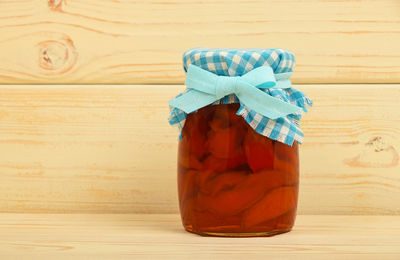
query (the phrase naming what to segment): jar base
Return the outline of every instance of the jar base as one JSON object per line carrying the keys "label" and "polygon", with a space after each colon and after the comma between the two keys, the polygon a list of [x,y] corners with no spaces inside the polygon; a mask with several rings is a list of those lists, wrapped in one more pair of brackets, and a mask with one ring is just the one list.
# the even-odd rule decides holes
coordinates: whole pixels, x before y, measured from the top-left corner
{"label": "jar base", "polygon": [[240,233],[235,233],[215,232],[204,232],[194,231],[187,228],[185,228],[186,231],[203,236],[223,237],[269,237],[284,233],[290,232],[292,228],[281,230],[277,230],[266,232],[260,232]]}

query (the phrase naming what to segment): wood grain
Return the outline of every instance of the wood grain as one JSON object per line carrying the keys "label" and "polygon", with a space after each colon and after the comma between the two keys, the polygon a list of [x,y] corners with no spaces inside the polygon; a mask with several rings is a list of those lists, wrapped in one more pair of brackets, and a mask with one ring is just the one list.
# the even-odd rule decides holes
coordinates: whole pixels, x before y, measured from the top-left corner
{"label": "wood grain", "polygon": [[113,83],[183,83],[181,56],[184,50],[195,46],[216,47],[280,47],[292,50],[297,56],[297,67],[293,80],[297,83],[400,83],[400,2],[396,0],[307,0],[303,1],[287,0],[262,1],[216,0],[197,1],[193,0],[140,1],[84,0],[15,0],[0,2],[0,83]]}
{"label": "wood grain", "polygon": [[[107,213],[177,213],[176,153],[178,132],[167,123],[169,99],[185,88],[181,86],[12,86],[2,85],[0,92],[0,212]],[[300,214],[400,214],[400,167],[399,162],[400,140],[400,85],[303,85],[296,86],[313,98],[315,105],[302,122],[306,137],[301,149],[301,188],[299,210]]]}
{"label": "wood grain", "polygon": [[0,243],[0,257],[7,260],[14,259],[100,259],[235,259],[256,259],[319,260],[323,259],[330,260],[374,260],[378,259],[387,260],[398,260],[400,256],[400,216],[298,216],[294,230],[288,233],[273,237],[245,238],[206,238],[184,231],[180,222],[180,217],[175,214],[153,214],[149,215],[115,214],[71,214],[0,214],[0,232],[2,236]]}

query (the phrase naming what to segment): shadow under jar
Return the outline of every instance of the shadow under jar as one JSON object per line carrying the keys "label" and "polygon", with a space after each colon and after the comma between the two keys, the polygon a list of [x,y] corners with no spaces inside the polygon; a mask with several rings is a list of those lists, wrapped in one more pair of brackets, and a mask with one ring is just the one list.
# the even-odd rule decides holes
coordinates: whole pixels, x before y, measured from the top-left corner
{"label": "shadow under jar", "polygon": [[240,104],[221,104],[207,106],[187,116],[179,143],[178,160],[178,189],[180,209],[183,226],[188,231],[202,235],[225,236],[269,236],[290,231],[295,221],[298,195],[299,169],[298,146],[297,142],[290,146],[259,134],[246,123],[244,119],[236,114]]}

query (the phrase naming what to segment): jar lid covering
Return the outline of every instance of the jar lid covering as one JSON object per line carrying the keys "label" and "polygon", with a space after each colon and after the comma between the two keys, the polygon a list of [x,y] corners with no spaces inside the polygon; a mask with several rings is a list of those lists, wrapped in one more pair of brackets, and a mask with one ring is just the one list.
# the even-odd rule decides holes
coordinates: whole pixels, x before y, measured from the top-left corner
{"label": "jar lid covering", "polygon": [[262,66],[268,66],[272,68],[275,74],[281,73],[292,72],[295,65],[295,57],[293,53],[284,49],[232,49],[210,48],[192,48],[183,53],[183,64],[185,72],[187,71],[189,64],[192,64],[221,76],[241,76],[253,69]]}
{"label": "jar lid covering", "polygon": [[[291,74],[295,65],[295,58],[293,53],[287,50],[281,49],[227,49],[205,48],[193,48],[186,51],[183,55],[183,65],[186,73],[190,63],[219,76],[231,76],[229,77],[241,76],[258,67],[265,66],[271,67],[277,79],[279,74]],[[264,116],[249,108],[242,104],[235,94],[228,95],[213,103],[212,105],[236,103],[240,103],[240,107],[236,114],[242,117],[257,133],[291,146],[295,140],[302,144],[304,135],[299,125],[302,116],[313,103],[304,93],[291,87],[289,79],[289,88],[266,88],[261,90],[273,97],[302,108],[300,112],[291,114],[276,119],[272,119]],[[187,114],[183,111],[175,107],[170,107],[171,111],[169,121],[170,125],[177,125],[181,131],[184,126]]]}

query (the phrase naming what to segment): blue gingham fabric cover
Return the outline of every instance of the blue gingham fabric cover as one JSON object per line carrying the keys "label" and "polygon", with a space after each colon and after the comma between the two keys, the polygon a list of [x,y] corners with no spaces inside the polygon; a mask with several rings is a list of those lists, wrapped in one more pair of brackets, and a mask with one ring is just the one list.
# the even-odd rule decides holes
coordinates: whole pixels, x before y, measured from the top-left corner
{"label": "blue gingham fabric cover", "polygon": [[[287,50],[281,49],[221,49],[199,48],[194,48],[186,51],[183,55],[183,64],[185,73],[190,63],[221,76],[240,76],[259,66],[270,66],[273,70],[275,74],[282,73],[292,72],[295,65],[295,59],[294,54]],[[302,92],[293,88],[285,89],[276,89],[270,88],[262,90],[272,96],[295,105],[301,107],[303,111],[299,113],[289,115],[273,120],[261,115],[241,104],[239,109],[237,115],[242,116],[245,120],[257,133],[286,144],[292,145],[294,141],[302,144],[304,136],[299,124],[303,113],[307,112],[308,106],[312,106],[312,101]],[[178,108],[170,107],[171,110],[169,120],[170,125],[177,125],[181,132],[184,125],[187,114]],[[213,105],[236,103],[240,103],[237,97],[233,93],[213,103]]]}

